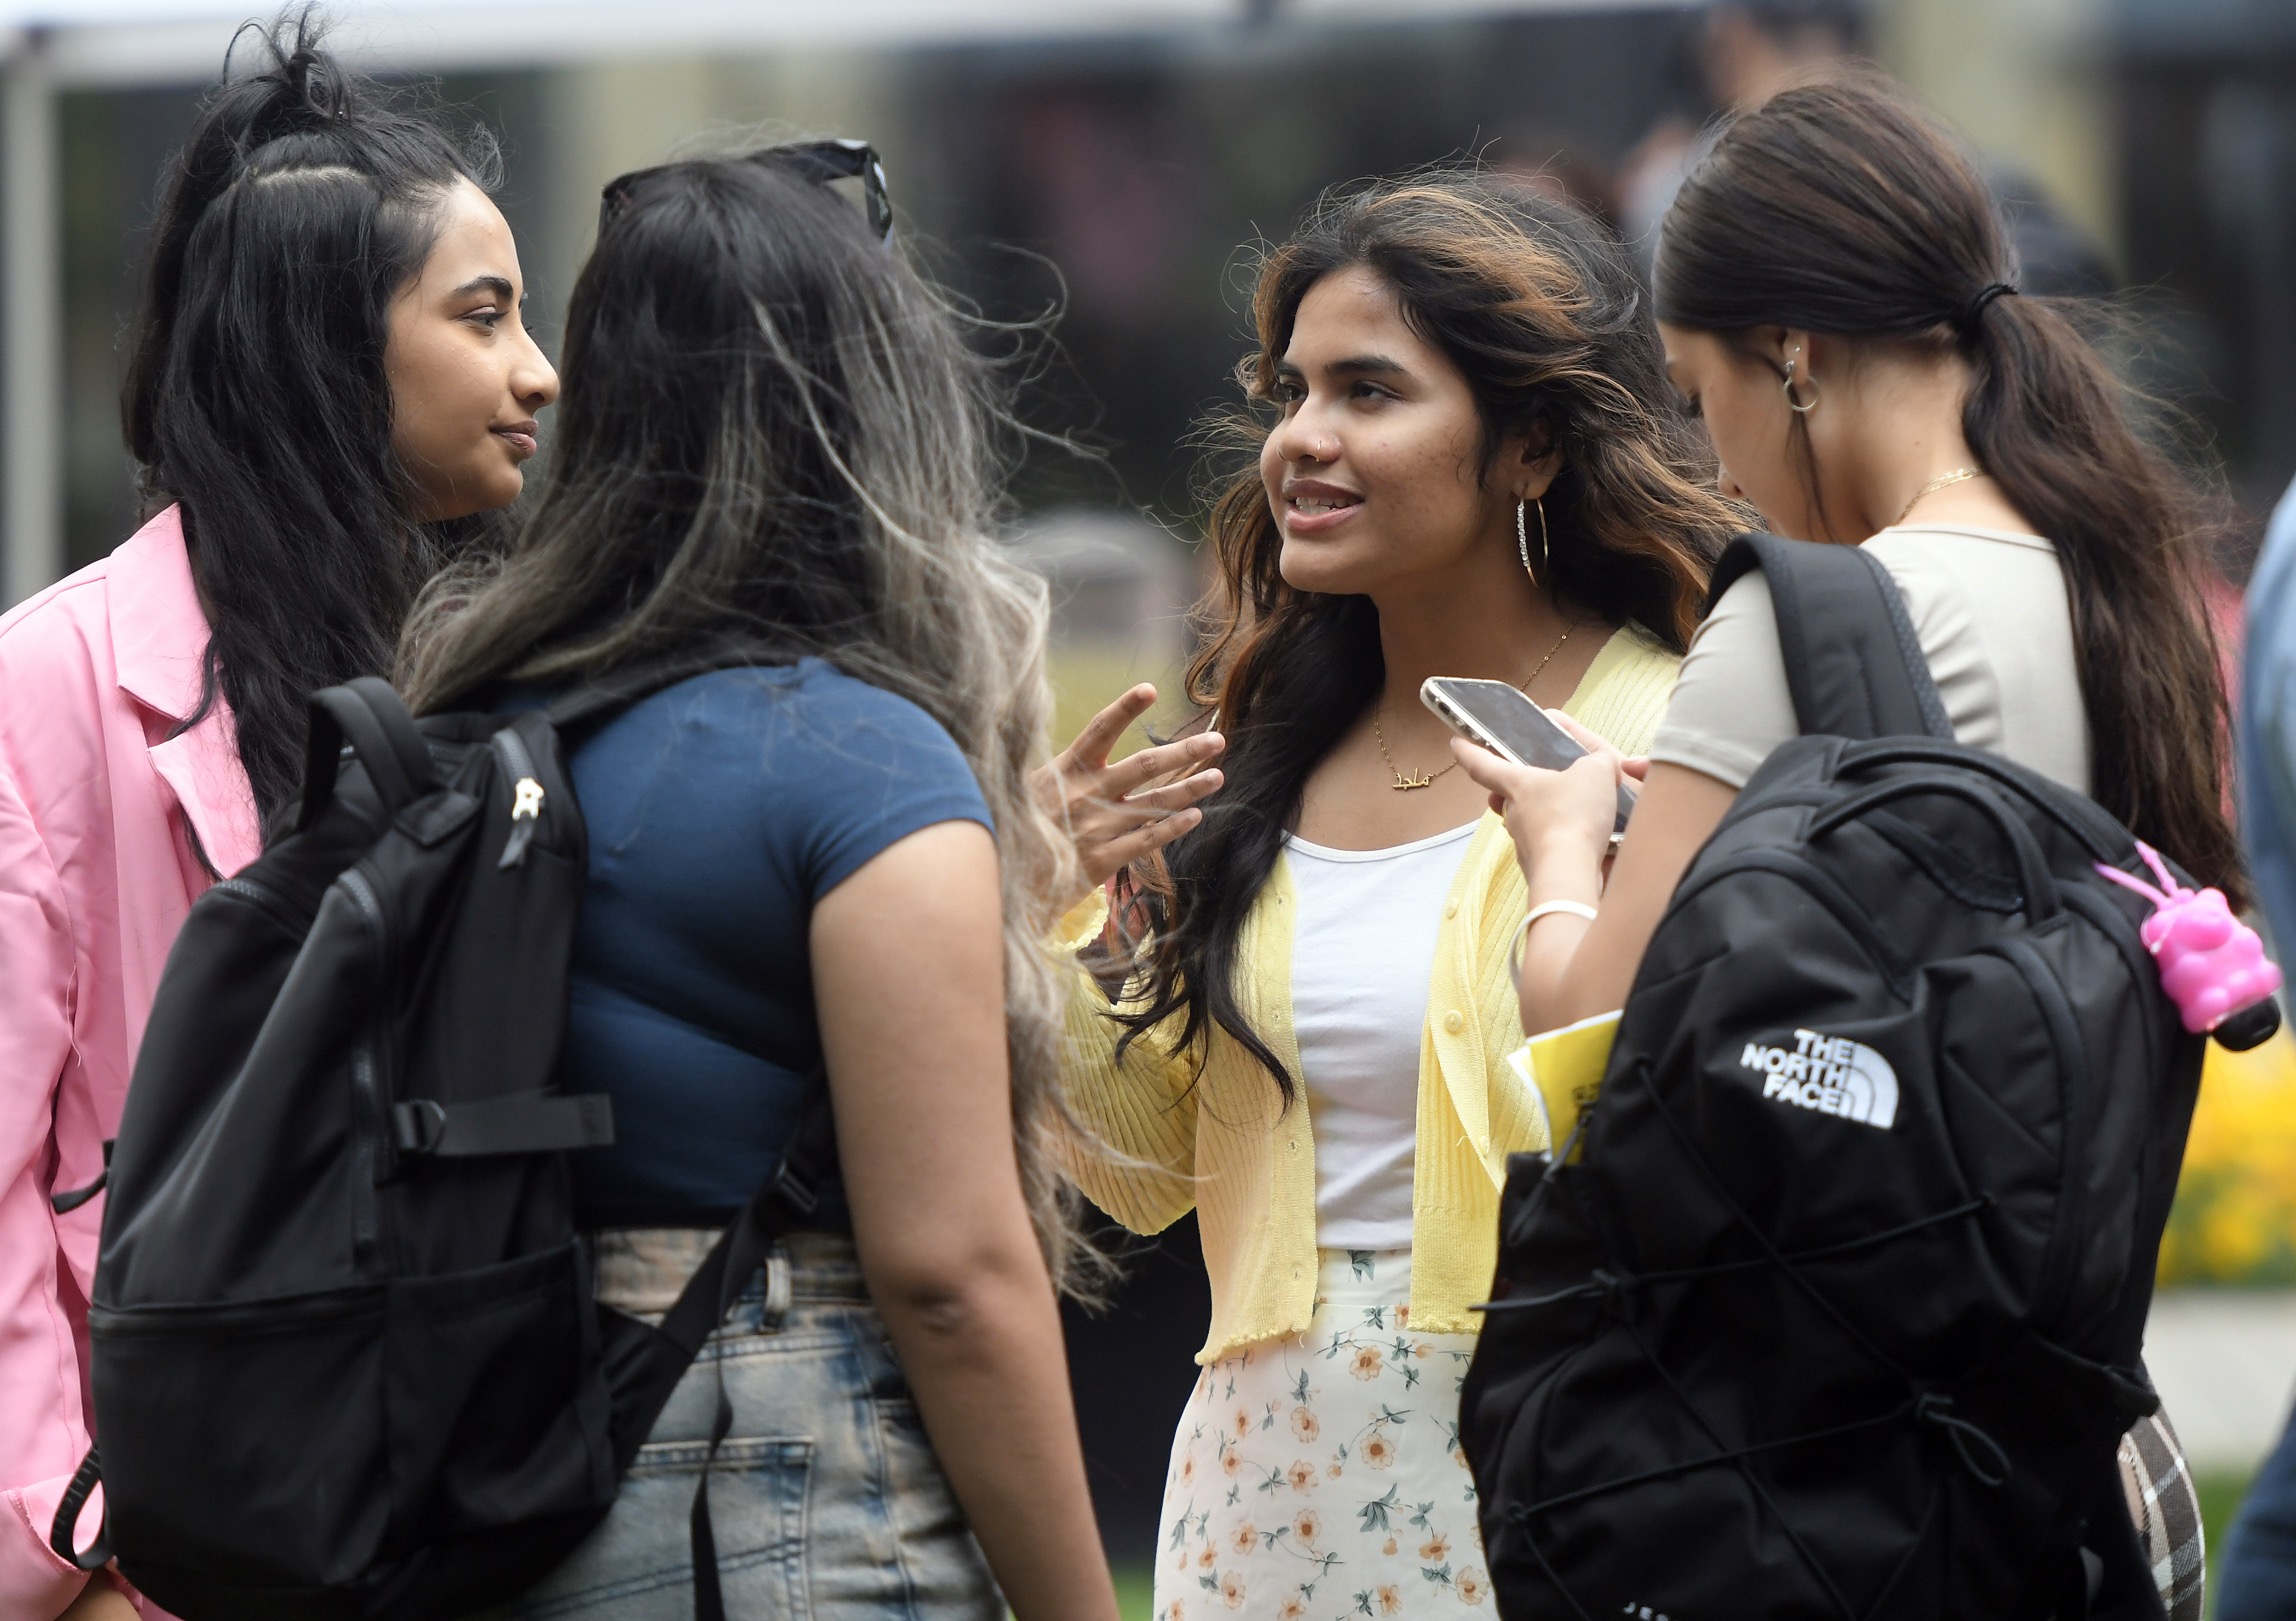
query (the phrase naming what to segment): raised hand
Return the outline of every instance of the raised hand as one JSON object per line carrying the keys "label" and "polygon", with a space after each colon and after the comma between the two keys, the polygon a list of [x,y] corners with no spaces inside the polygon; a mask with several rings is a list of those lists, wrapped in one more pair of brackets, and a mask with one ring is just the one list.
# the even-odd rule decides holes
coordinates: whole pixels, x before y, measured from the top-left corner
{"label": "raised hand", "polygon": [[1206,767],[1224,750],[1224,737],[1212,731],[1139,751],[1111,764],[1108,752],[1128,728],[1156,702],[1157,688],[1145,683],[1132,688],[1096,715],[1063,753],[1036,773],[1033,784],[1043,807],[1071,833],[1087,893],[1130,864],[1155,852],[1199,823],[1203,813],[1195,806],[1223,784],[1223,773]]}

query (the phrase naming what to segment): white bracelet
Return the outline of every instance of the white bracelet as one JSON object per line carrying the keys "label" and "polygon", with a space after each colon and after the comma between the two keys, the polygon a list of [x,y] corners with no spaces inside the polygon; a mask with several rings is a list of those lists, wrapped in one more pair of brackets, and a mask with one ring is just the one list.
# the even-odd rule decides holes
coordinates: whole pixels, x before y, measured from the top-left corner
{"label": "white bracelet", "polygon": [[1565,914],[1579,917],[1591,923],[1597,919],[1596,907],[1570,900],[1553,900],[1531,908],[1515,932],[1509,950],[1510,968],[1518,980],[1521,972],[1521,952],[1529,930],[1541,918],[1550,915]]}
{"label": "white bracelet", "polygon": [[1594,906],[1576,901],[1559,899],[1542,903],[1530,909],[1525,918],[1522,927],[1526,931],[1533,924],[1544,916],[1556,914],[1566,914],[1576,916],[1590,922],[1595,921],[1598,914]]}

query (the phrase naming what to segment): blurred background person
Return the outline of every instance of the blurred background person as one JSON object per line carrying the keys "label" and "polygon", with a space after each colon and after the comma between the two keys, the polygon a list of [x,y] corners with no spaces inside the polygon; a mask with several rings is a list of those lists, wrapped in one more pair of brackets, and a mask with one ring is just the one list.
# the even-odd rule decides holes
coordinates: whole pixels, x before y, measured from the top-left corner
{"label": "blurred background person", "polygon": [[195,896],[248,862],[299,788],[311,689],[388,668],[401,617],[427,575],[516,497],[557,378],[523,328],[517,246],[485,189],[496,174],[486,145],[465,147],[340,69],[304,21],[244,34],[224,84],[204,100],[160,203],[123,410],[151,518],[116,551],[0,619],[0,1491],[0,1613],[19,1617],[124,1615],[129,1605],[107,1574],[88,1579],[48,1548],[46,1527],[91,1435],[81,1368],[102,1201],[68,1196],[99,1181],[154,986],[173,938]]}
{"label": "blurred background person", "polygon": [[[1868,55],[1872,0],[1710,0],[1696,51],[1705,84],[1721,117],[1751,112],[1787,86],[1859,61]],[[2023,286],[2045,296],[2100,296],[2113,290],[2115,279],[2099,248],[2051,204],[2038,180],[2006,157],[1981,157],[1979,167],[2007,220]],[[1672,115],[1656,125],[1623,167],[1617,186],[1621,231],[1650,268],[1657,229],[1684,177],[1712,145],[1712,131]]]}
{"label": "blurred background person", "polygon": [[[2291,486],[2275,513],[2250,583],[2238,733],[2242,829],[2259,901],[2275,942],[2296,940],[2296,486]],[[2258,1472],[2226,1543],[2214,1612],[2220,1621],[2281,1621],[2296,1614],[2296,1423],[2290,1423]]]}
{"label": "blurred background person", "polygon": [[[870,171],[866,213],[830,189],[827,162],[856,154],[816,144],[642,169],[606,186],[599,241],[570,303],[559,445],[533,514],[512,552],[442,579],[410,634],[403,679],[417,712],[496,697],[532,704],[556,688],[669,665],[696,673],[638,702],[574,745],[569,762],[587,827],[589,878],[573,952],[562,1088],[612,1097],[618,1140],[575,1165],[575,1219],[596,1234],[599,1300],[635,1314],[662,1313],[788,1148],[817,1071],[826,1070],[842,1169],[808,1230],[785,1239],[673,1393],[604,1524],[513,1613],[606,1618],[686,1613],[689,1518],[708,1489],[728,1613],[862,1617],[1110,1621],[1116,1610],[1076,1438],[1053,1285],[1091,1276],[1050,1155],[1067,1128],[1058,1093],[1060,983],[1041,943],[1067,851],[1025,781],[1046,726],[1042,587],[989,541],[996,417],[990,378],[945,302],[890,244],[891,212]],[[731,1434],[713,1449],[712,1415],[729,1399]]]}
{"label": "blurred background person", "polygon": [[[1201,724],[1219,728],[1105,768],[1107,747],[1154,693],[1127,694],[1054,767],[1047,785],[1076,831],[1083,877],[1109,884],[1112,907],[1087,909],[1080,935],[1100,934],[1109,993],[1080,974],[1069,1014],[1071,1101],[1123,1159],[1079,1162],[1078,1179],[1107,1213],[1145,1234],[1198,1210],[1214,1311],[1195,1392],[1172,1440],[1154,1581],[1158,1618],[1298,1618],[1307,1608],[1432,1616],[1488,1597],[1456,1405],[1495,1259],[1498,1186],[1507,1154],[1547,1146],[1537,1102],[1500,1061],[1517,1043],[1507,957],[1524,904],[1503,826],[1445,754],[1446,728],[1418,700],[1427,676],[1502,680],[1638,753],[1651,731],[1699,609],[1709,564],[1733,525],[1666,394],[1646,300],[1616,239],[1575,205],[1475,176],[1437,176],[1333,193],[1262,263],[1252,305],[1259,346],[1243,375],[1272,418],[1235,424],[1258,457],[1223,489],[1209,522],[1218,575],[1188,690]],[[1184,778],[1127,799],[1148,777]]]}

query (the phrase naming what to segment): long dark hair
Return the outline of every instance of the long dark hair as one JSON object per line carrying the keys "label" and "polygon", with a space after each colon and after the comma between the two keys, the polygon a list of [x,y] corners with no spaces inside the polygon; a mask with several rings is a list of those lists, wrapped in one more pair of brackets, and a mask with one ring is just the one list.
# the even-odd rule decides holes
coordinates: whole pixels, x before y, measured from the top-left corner
{"label": "long dark hair", "polygon": [[[1508,433],[1543,424],[1565,464],[1544,496],[1555,591],[1612,623],[1634,622],[1679,651],[1695,628],[1712,559],[1740,522],[1712,490],[1710,458],[1674,407],[1646,297],[1625,250],[1592,216],[1537,189],[1466,172],[1379,182],[1326,194],[1294,237],[1263,258],[1252,303],[1259,348],[1238,369],[1249,398],[1270,401],[1301,301],[1321,278],[1365,266],[1396,291],[1406,321],[1462,371],[1479,409],[1485,475]],[[1271,1073],[1288,1103],[1295,1082],[1246,1018],[1236,988],[1240,931],[1273,867],[1311,771],[1376,698],[1385,676],[1376,609],[1368,597],[1296,591],[1280,575],[1281,540],[1256,463],[1265,427],[1247,418],[1234,424],[1247,459],[1216,497],[1208,527],[1219,579],[1201,610],[1210,635],[1188,670],[1188,690],[1227,736],[1226,783],[1198,828],[1170,845],[1162,870],[1139,874],[1149,931],[1135,996],[1121,1015],[1127,1043],[1179,1014],[1175,1051],[1200,1043],[1216,1023]]]}
{"label": "long dark hair", "polygon": [[2225,811],[2226,698],[2200,585],[2202,506],[2193,483],[2134,430],[2115,377],[2058,301],[2007,292],[2018,280],[2000,214],[1978,172],[1954,138],[1876,77],[1854,74],[1789,90],[1733,124],[1686,182],[1663,225],[1655,278],[1660,318],[1729,337],[1767,326],[1891,340],[1967,356],[1976,376],[1961,422],[1971,451],[2026,520],[2054,543],[2066,580],[2088,725],[2093,796],[2140,836],[2236,898],[2245,888],[2237,842]]}
{"label": "long dark hair", "polygon": [[387,672],[402,615],[438,561],[487,527],[484,519],[421,526],[411,520],[413,489],[391,446],[392,405],[384,364],[389,302],[430,253],[444,196],[462,178],[491,187],[496,153],[483,136],[459,145],[423,115],[394,107],[320,48],[318,21],[308,9],[266,28],[245,28],[163,184],[137,338],[123,393],[125,439],[141,466],[147,508],[180,503],[190,564],[210,625],[200,716],[222,695],[234,715],[238,753],[267,826],[299,788],[309,692],[356,675]]}
{"label": "long dark hair", "polygon": [[1003,416],[995,373],[968,348],[961,317],[834,192],[770,151],[747,158],[680,161],[616,183],[616,204],[571,295],[555,452],[530,516],[506,558],[478,556],[444,570],[414,609],[402,646],[401,682],[417,711],[436,709],[506,676],[559,686],[641,666],[792,662],[809,654],[923,707],[947,729],[970,764],[993,814],[1003,890],[1013,1127],[1025,1192],[1055,1279],[1077,1291],[1097,1274],[1056,1167],[1071,1127],[1059,1085],[1063,981],[1045,947],[1048,896],[1064,892],[1073,853],[1028,786],[1048,723],[1045,586],[990,539]]}

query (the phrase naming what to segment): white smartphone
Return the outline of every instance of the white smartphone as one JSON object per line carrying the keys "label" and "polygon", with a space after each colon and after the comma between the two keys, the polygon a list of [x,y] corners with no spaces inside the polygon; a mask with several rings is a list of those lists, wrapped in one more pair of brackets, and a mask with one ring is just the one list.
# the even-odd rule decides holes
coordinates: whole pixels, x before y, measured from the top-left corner
{"label": "white smartphone", "polygon": [[[1500,681],[1471,678],[1432,677],[1423,682],[1420,692],[1423,703],[1450,727],[1469,740],[1519,765],[1560,770],[1588,751],[1519,689]],[[1634,793],[1623,783],[1619,787],[1614,836],[1623,832],[1634,805]]]}

